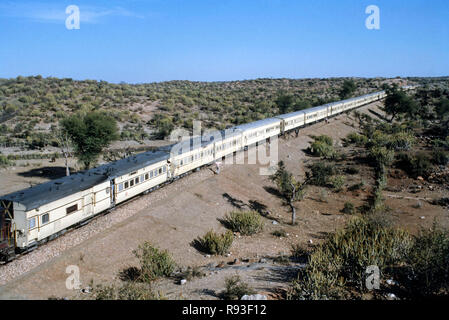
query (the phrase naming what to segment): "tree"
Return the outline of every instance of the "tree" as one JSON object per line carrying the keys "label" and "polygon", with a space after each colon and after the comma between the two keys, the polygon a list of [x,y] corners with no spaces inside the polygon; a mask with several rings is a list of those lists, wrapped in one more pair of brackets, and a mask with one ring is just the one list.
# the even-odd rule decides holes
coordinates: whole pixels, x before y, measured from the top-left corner
{"label": "tree", "polygon": [[390,123],[394,120],[397,115],[402,114],[407,114],[411,116],[415,115],[418,109],[417,103],[395,84],[392,86],[386,88],[387,97],[386,97],[384,105],[384,111],[391,116]]}
{"label": "tree", "polygon": [[445,123],[446,128],[449,127],[449,99],[445,98],[442,98],[436,103],[435,110],[440,120],[447,123]]}
{"label": "tree", "polygon": [[283,161],[278,162],[278,168],[276,172],[269,178],[276,183],[279,192],[282,197],[287,203],[290,207],[292,211],[292,225],[294,225],[296,221],[296,209],[294,205],[294,202],[302,200],[304,198],[308,181],[308,178],[302,182],[296,180],[292,174],[286,170]]}
{"label": "tree", "polygon": [[286,94],[282,92],[281,92],[275,102],[278,108],[279,108],[279,112],[282,114],[286,113],[292,110],[294,105],[294,99],[292,95]]}
{"label": "tree", "polygon": [[66,176],[70,176],[69,159],[72,155],[72,144],[71,140],[67,131],[60,127],[56,127],[58,128],[52,128],[53,134],[64,157],[65,161],[66,172]]}
{"label": "tree", "polygon": [[354,81],[352,80],[345,80],[341,89],[339,95],[342,100],[349,98],[355,91],[356,89],[356,85]]}
{"label": "tree", "polygon": [[94,111],[84,114],[76,114],[66,118],[61,121],[61,126],[68,135],[73,143],[75,154],[79,161],[83,163],[86,169],[89,169],[91,165],[97,160],[100,154],[110,143],[118,138],[118,131],[117,124],[115,119],[101,112]]}

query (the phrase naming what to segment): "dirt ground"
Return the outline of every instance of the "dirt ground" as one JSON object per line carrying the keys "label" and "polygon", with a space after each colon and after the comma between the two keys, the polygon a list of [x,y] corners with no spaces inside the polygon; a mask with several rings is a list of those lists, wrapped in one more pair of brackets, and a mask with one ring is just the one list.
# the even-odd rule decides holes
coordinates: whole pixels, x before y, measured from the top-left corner
{"label": "dirt ground", "polygon": [[[46,299],[51,296],[64,297],[80,297],[79,291],[66,289],[67,266],[74,265],[79,267],[82,287],[86,287],[91,279],[98,283],[110,283],[118,280],[120,270],[130,266],[137,266],[137,260],[131,252],[142,242],[149,241],[160,248],[168,250],[180,266],[203,266],[207,276],[194,279],[181,286],[173,279],[159,280],[155,286],[167,299],[215,299],[224,286],[225,277],[238,274],[259,293],[264,293],[275,299],[277,291],[285,287],[301,265],[294,263],[287,265],[273,263],[270,258],[290,253],[291,245],[298,243],[305,246],[321,241],[326,234],[342,226],[351,217],[340,212],[345,202],[351,201],[357,206],[365,203],[367,192],[346,192],[334,193],[329,190],[324,195],[321,188],[311,187],[305,199],[298,204],[298,225],[290,225],[290,211],[270,189],[273,185],[267,176],[259,174],[259,165],[225,165],[218,176],[207,167],[147,195],[140,197],[49,243],[5,266],[0,266],[0,299]],[[437,187],[428,189],[428,183],[419,194],[409,193],[407,186],[417,182],[412,179],[389,179],[393,185],[403,185],[404,191],[385,191],[386,202],[396,222],[405,228],[415,232],[422,226],[429,227],[435,218],[444,226],[449,226],[449,211],[443,207],[431,205],[423,199],[417,207],[417,198],[430,199],[448,195],[447,189]],[[265,227],[263,232],[251,237],[237,237],[232,245],[230,256],[210,257],[199,252],[191,246],[191,242],[211,229],[218,231],[225,230],[218,220],[232,210],[254,206],[265,206],[269,214],[264,220]],[[284,160],[288,169],[298,176],[303,176],[306,165],[313,159],[304,153],[311,140],[310,135],[326,134],[338,141],[354,130],[354,118],[342,115],[327,123],[320,123],[301,129],[299,137],[292,136],[279,142],[279,160]],[[29,184],[29,178],[22,175],[31,167],[18,167],[0,172],[1,184],[0,195],[8,188],[19,189]],[[366,171],[357,176],[347,178],[345,187],[359,182],[362,177],[368,185],[373,183],[372,172]],[[7,275],[21,264],[26,264],[25,273],[16,277]],[[281,229],[288,233],[288,237],[278,238],[270,233]],[[33,259],[43,252],[52,251],[56,252],[37,262]],[[363,113],[373,109],[380,112],[375,103],[360,109]],[[33,182],[45,181],[46,177],[33,177]],[[40,167],[49,165],[47,160],[39,160]],[[231,263],[237,258],[241,261],[236,264]]]}

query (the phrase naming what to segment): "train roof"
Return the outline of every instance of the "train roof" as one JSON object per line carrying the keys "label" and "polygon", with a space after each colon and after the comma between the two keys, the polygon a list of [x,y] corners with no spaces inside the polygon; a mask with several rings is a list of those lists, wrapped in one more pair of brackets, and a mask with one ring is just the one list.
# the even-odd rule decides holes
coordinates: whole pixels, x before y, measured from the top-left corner
{"label": "train roof", "polygon": [[281,115],[275,117],[282,119],[285,119],[297,116],[303,115],[307,109],[303,109],[303,110],[296,111],[285,114],[281,114]]}
{"label": "train roof", "polygon": [[235,127],[224,130],[220,130],[210,131],[205,133],[201,136],[195,136],[167,146],[161,147],[160,149],[175,155],[180,155],[197,149],[206,147],[212,143],[216,141],[222,140],[236,136],[240,136],[241,132],[235,131]]}
{"label": "train roof", "polygon": [[63,198],[75,193],[91,188],[99,184],[111,179],[139,169],[158,162],[169,159],[169,155],[167,152],[158,150],[145,152],[91,169],[83,172],[79,172],[71,175],[44,183],[19,191],[1,196],[0,199],[16,202],[25,206],[27,211],[38,208],[41,206]]}
{"label": "train roof", "polygon": [[278,118],[272,117],[273,118],[268,118],[252,122],[244,124],[239,125],[234,127],[234,131],[240,130],[243,131],[256,128],[267,125],[277,123],[281,122],[280,121]]}

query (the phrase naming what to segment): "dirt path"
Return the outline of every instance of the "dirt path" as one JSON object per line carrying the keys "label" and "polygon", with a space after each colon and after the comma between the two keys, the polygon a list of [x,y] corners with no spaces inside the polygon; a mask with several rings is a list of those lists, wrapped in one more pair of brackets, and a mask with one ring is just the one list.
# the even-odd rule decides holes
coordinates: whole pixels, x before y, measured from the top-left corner
{"label": "dirt path", "polygon": [[[0,288],[0,299],[45,299],[51,296],[70,297],[77,295],[77,291],[66,289],[65,282],[68,276],[66,266],[75,265],[79,267],[82,285],[86,287],[92,278],[96,283],[116,281],[120,270],[138,263],[131,251],[144,241],[149,241],[161,248],[169,250],[178,264],[182,266],[215,266],[223,261],[225,265],[236,258],[252,260],[253,267],[239,268],[212,269],[206,277],[193,280],[183,287],[170,280],[159,281],[158,288],[169,298],[214,299],[224,285],[224,279],[227,275],[238,273],[260,292],[273,292],[276,288],[285,286],[285,279],[279,276],[286,268],[275,269],[272,265],[253,265],[263,257],[289,253],[293,243],[307,244],[311,240],[315,243],[319,241],[328,233],[343,225],[349,217],[339,212],[345,202],[352,198],[348,193],[335,194],[330,192],[325,203],[315,200],[319,196],[312,191],[300,205],[298,212],[298,226],[289,225],[290,213],[278,198],[264,188],[272,186],[267,176],[259,175],[259,165],[230,165],[224,166],[219,176],[206,168],[129,203],[79,229],[75,230],[60,238],[6,266],[0,267],[0,281],[5,284]],[[223,231],[223,227],[218,220],[240,203],[249,204],[251,200],[267,206],[271,219],[265,219],[265,228],[262,233],[252,237],[239,237],[232,244],[230,257],[209,257],[195,250],[190,244],[194,239],[212,229]],[[279,143],[279,158],[285,161],[287,168],[297,175],[303,175],[305,164],[308,160],[303,151],[311,139],[309,135],[328,134],[336,141],[355,130],[350,124],[354,122],[344,115],[330,120],[330,124],[320,123],[302,129],[298,138],[292,137]],[[284,229],[289,235],[284,238],[274,237],[271,232]],[[23,275],[13,274],[19,265],[25,268]],[[47,252],[45,259],[36,260],[42,253],[37,251]],[[414,216],[416,223],[427,223],[429,220],[420,220]],[[444,208],[434,214],[444,216]],[[366,113],[371,105],[361,108]],[[280,223],[275,225],[271,222],[276,218]]]}

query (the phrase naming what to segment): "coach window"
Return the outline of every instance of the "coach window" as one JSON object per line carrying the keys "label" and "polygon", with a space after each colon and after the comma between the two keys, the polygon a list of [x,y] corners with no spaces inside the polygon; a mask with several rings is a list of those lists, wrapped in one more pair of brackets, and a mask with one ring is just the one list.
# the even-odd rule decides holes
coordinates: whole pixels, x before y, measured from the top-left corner
{"label": "coach window", "polygon": [[156,168],[154,171],[154,176],[156,177],[158,175],[157,170]]}
{"label": "coach window", "polygon": [[165,174],[166,170],[166,166],[163,167],[163,171]]}
{"label": "coach window", "polygon": [[28,224],[29,230],[33,229],[36,225],[36,222],[35,217],[33,217],[28,220]]}
{"label": "coach window", "polygon": [[143,173],[140,178],[141,182],[145,181],[145,176]]}
{"label": "coach window", "polygon": [[73,205],[69,207],[66,208],[66,214],[69,214],[74,212],[78,210],[78,205],[76,204],[74,205]]}
{"label": "coach window", "polygon": [[138,184],[139,182],[139,177],[136,177],[135,180],[135,184]]}
{"label": "coach window", "polygon": [[159,174],[163,173],[162,172],[162,168],[159,168]]}
{"label": "coach window", "polygon": [[41,219],[42,223],[42,225],[47,224],[49,221],[49,215],[48,213],[43,215],[42,215]]}
{"label": "coach window", "polygon": [[118,186],[118,191],[122,191],[123,189],[123,183],[120,183]]}
{"label": "coach window", "polygon": [[153,171],[151,171],[150,174],[150,178],[153,178]]}
{"label": "coach window", "polygon": [[134,180],[130,180],[129,183],[130,181],[130,186],[131,188],[134,184]]}
{"label": "coach window", "polygon": [[129,182],[128,181],[124,183],[124,186],[126,190],[129,186]]}
{"label": "coach window", "polygon": [[145,180],[148,180],[149,179],[149,175],[147,172],[145,175]]}

